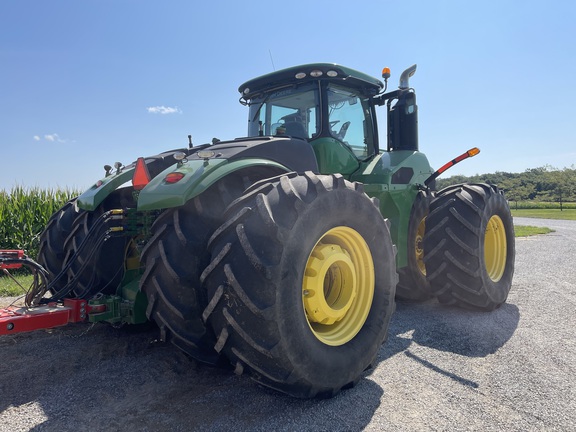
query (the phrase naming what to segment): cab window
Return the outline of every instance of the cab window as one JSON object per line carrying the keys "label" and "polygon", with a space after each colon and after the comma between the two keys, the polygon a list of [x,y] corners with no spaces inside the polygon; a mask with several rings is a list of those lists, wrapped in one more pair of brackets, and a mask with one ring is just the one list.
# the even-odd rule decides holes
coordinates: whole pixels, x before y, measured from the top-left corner
{"label": "cab window", "polygon": [[357,158],[364,159],[372,155],[374,146],[373,141],[373,132],[370,106],[368,98],[364,98],[348,90],[334,85],[329,85],[327,91],[329,130],[330,135],[340,141],[351,149]]}
{"label": "cab window", "polygon": [[316,86],[306,85],[296,88],[286,88],[268,94],[251,102],[249,122],[249,136],[259,136],[262,129],[262,135],[287,135],[308,140],[318,136],[319,112],[318,91]]}

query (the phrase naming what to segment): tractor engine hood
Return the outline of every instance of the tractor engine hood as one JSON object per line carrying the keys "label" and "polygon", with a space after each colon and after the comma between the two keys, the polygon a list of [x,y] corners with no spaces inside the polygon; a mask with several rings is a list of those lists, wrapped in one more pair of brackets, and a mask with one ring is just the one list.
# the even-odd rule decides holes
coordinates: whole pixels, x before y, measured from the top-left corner
{"label": "tractor engine hood", "polygon": [[229,161],[252,158],[260,158],[272,161],[284,165],[293,171],[303,172],[308,170],[317,171],[317,167],[316,158],[311,146],[306,141],[289,137],[278,137],[267,136],[263,137],[258,137],[240,138],[229,141],[223,141],[216,144],[190,149],[188,160],[192,161],[196,159],[206,160],[206,152],[212,152],[215,154],[209,158],[225,159]]}
{"label": "tractor engine hood", "polygon": [[[143,158],[148,173],[149,181],[138,193],[137,209],[148,210],[180,206],[201,193],[217,181],[232,172],[252,166],[271,166],[286,172],[293,171],[301,172],[308,171],[318,172],[317,161],[313,150],[309,143],[303,140],[289,137],[274,137],[267,136],[243,138],[186,148],[173,150],[154,156]],[[122,168],[100,180],[78,198],[77,203],[79,208],[90,211],[94,210],[110,193],[133,179],[136,169],[137,161]]]}

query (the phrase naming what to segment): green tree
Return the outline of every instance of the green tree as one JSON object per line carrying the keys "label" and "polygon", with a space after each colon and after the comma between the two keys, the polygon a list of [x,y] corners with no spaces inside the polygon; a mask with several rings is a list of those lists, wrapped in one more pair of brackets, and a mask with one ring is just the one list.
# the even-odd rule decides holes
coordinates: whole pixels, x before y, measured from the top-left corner
{"label": "green tree", "polygon": [[470,177],[459,175],[437,180],[438,190],[450,185],[467,182],[483,182],[495,184],[504,190],[509,200],[517,202],[529,200],[547,202],[559,202],[562,208],[564,203],[576,201],[576,170],[574,166],[560,170],[549,165],[528,169],[524,172],[520,173],[498,172],[490,174],[475,175]]}

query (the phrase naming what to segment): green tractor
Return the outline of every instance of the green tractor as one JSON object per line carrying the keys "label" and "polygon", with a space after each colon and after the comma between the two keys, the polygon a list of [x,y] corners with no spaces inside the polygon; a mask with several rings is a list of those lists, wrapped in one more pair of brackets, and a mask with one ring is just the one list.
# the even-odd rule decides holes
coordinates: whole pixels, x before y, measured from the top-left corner
{"label": "green tractor", "polygon": [[[514,270],[514,232],[507,200],[496,186],[485,184],[463,184],[436,191],[434,179],[450,166],[478,152],[475,148],[435,171],[418,147],[416,97],[408,81],[417,68],[413,66],[402,73],[399,88],[386,93],[389,70],[384,68],[383,81],[337,64],[318,63],[288,68],[250,80],[239,87],[240,102],[248,108],[248,137],[194,146],[190,137],[186,147],[143,158],[129,165],[105,166],[105,177],[53,215],[42,235],[38,261],[49,274],[50,302],[72,297],[88,299],[93,311],[88,320],[135,324],[153,320],[159,327],[162,340],[171,342],[198,361],[214,365],[230,365],[239,375],[244,372],[261,384],[298,397],[329,397],[354,385],[373,363],[385,339],[396,298],[415,301],[437,298],[440,303],[490,311],[506,302]],[[376,108],[385,105],[387,112],[386,148],[381,148],[377,126]]]}

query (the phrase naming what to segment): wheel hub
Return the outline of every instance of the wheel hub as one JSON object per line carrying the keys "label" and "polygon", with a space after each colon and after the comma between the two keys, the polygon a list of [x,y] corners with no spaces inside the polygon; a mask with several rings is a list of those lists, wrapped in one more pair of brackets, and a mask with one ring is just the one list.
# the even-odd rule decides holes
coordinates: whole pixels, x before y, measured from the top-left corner
{"label": "wheel hub", "polygon": [[347,313],[356,295],[356,278],[352,261],[348,253],[336,244],[318,244],[309,259],[304,279],[303,291],[305,308],[310,321],[327,325],[340,321]]}
{"label": "wheel hub", "polygon": [[507,248],[506,231],[502,220],[498,215],[493,215],[489,220],[487,225],[484,243],[484,253],[486,269],[488,275],[493,282],[498,282],[503,275],[506,267]]}
{"label": "wheel hub", "polygon": [[375,282],[374,265],[371,252],[363,237],[353,229],[341,226],[329,230],[321,237],[312,250],[307,260],[302,283],[302,296],[305,315],[312,332],[320,341],[328,345],[336,346],[343,345],[354,337],[362,328],[371,309]]}

